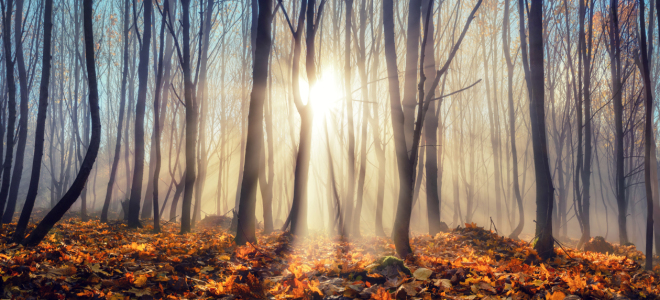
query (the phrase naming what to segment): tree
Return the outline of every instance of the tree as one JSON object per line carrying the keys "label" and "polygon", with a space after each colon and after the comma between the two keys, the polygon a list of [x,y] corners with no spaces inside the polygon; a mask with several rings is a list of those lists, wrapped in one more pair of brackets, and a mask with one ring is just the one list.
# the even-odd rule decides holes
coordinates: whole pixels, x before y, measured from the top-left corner
{"label": "tree", "polygon": [[645,149],[644,170],[647,210],[646,233],[646,245],[645,249],[646,257],[646,262],[645,269],[651,271],[653,262],[653,206],[654,208],[652,186],[658,182],[651,182],[651,168],[657,168],[651,164],[651,152],[653,140],[653,93],[651,88],[650,67],[648,56],[645,16],[645,1],[639,0],[639,15],[641,62],[641,71],[644,83],[645,105],[645,119],[644,140]]}
{"label": "tree", "polygon": [[20,91],[20,117],[18,125],[18,138],[16,146],[16,154],[11,182],[6,207],[2,219],[2,223],[11,223],[15,210],[21,180],[23,171],[23,163],[25,155],[25,150],[27,141],[28,121],[29,116],[28,109],[29,94],[28,81],[28,76],[23,51],[23,43],[22,39],[23,27],[22,23],[23,17],[23,4],[24,0],[16,0],[16,15],[14,18],[14,37],[16,45],[15,58],[18,70]]}
{"label": "tree", "polygon": [[124,110],[126,99],[126,89],[128,72],[129,56],[129,44],[130,40],[129,35],[129,0],[124,0],[123,21],[123,51],[122,58],[123,68],[121,80],[121,90],[118,121],[117,122],[117,135],[113,160],[111,166],[106,194],[101,215],[101,222],[108,222],[108,214],[114,186],[118,166],[120,157],[122,134],[122,128],[124,117]]}
{"label": "tree", "polygon": [[131,193],[130,192],[128,223],[129,228],[137,228],[140,224],[139,219],[141,192],[142,194],[142,184],[144,169],[144,120],[148,79],[149,69],[149,57],[150,55],[149,48],[151,40],[151,29],[152,1],[144,1],[144,10],[143,25],[144,27],[140,50],[140,59],[138,67],[138,75],[139,83],[136,107],[135,130],[134,173],[132,178]]}
{"label": "tree", "polygon": [[[392,123],[400,185],[398,202],[393,232],[393,239],[397,254],[403,258],[412,253],[409,242],[409,230],[413,196],[413,188],[415,181],[413,174],[416,167],[419,145],[424,118],[433,97],[433,93],[424,94],[424,61],[425,51],[421,55],[419,65],[420,78],[418,104],[420,108],[416,119],[411,152],[407,151],[404,129],[404,113],[401,107],[400,95],[398,93],[398,73],[396,65],[396,54],[394,40],[393,9],[393,3],[388,0],[384,0],[383,8],[385,48],[390,96]],[[475,14],[483,1],[479,0],[468,17],[460,36],[449,53],[446,62],[435,74],[435,78],[429,90],[434,91],[442,75],[446,73],[462,42]],[[423,49],[427,42],[425,38],[422,44]]]}
{"label": "tree", "polygon": [[620,48],[620,39],[618,13],[618,0],[610,0],[610,18],[609,31],[610,49],[609,53],[610,57],[610,67],[612,86],[612,99],[614,113],[615,131],[615,173],[616,199],[618,210],[618,219],[619,239],[620,245],[629,242],[627,231],[627,209],[628,205],[626,197],[626,189],[624,163],[624,136],[623,127],[622,74],[622,70]]}
{"label": "tree", "polygon": [[93,0],[83,0],[83,21],[84,25],[85,57],[89,90],[89,104],[92,124],[91,129],[91,137],[87,152],[78,173],[71,186],[59,201],[28,236],[23,240],[22,244],[28,246],[33,246],[39,244],[44,238],[52,227],[59,221],[78,198],[83,190],[97,156],[100,144],[101,132],[101,127],[98,98],[98,90],[94,52],[93,27],[92,19],[93,9]]}
{"label": "tree", "polygon": [[160,32],[160,44],[158,56],[158,63],[156,75],[156,88],[153,107],[154,107],[154,143],[152,146],[155,156],[154,162],[155,164],[154,168],[153,195],[152,201],[154,216],[154,232],[160,232],[160,219],[158,193],[158,186],[161,163],[161,151],[160,147],[161,139],[161,129],[160,110],[163,81],[164,66],[163,66],[165,43],[165,31],[166,19],[169,13],[169,1],[165,1],[163,11]]}
{"label": "tree", "polygon": [[12,161],[13,160],[14,132],[14,127],[16,120],[16,88],[14,76],[14,61],[11,54],[11,25],[13,6],[13,0],[9,0],[4,4],[3,11],[3,40],[7,86],[8,86],[8,108],[7,129],[5,157],[3,165],[2,182],[0,189],[0,212],[4,212],[4,209],[9,191]]}
{"label": "tree", "polygon": [[[345,228],[344,232],[348,234],[351,233],[351,223],[353,214],[355,179],[355,133],[351,79],[351,30],[345,30],[344,61],[344,84],[347,113],[348,148],[348,171],[347,186],[344,192],[346,196],[344,204],[345,211],[343,219]],[[346,5],[345,28],[352,28],[353,0],[345,0]]]}
{"label": "tree", "polygon": [[190,38],[190,0],[181,0],[182,6],[182,12],[183,50],[181,66],[184,79],[184,88],[186,133],[185,146],[185,161],[186,169],[185,176],[181,218],[181,233],[186,233],[191,231],[191,212],[192,198],[196,175],[195,167],[196,161],[197,116],[197,112],[193,95],[193,85],[191,77]]}
{"label": "tree", "polygon": [[503,50],[507,67],[507,91],[509,119],[509,133],[512,165],[513,191],[518,208],[519,220],[517,225],[509,236],[510,238],[517,239],[519,235],[522,231],[524,226],[524,212],[521,193],[520,192],[519,182],[518,159],[516,143],[515,124],[515,110],[513,100],[513,80],[514,64],[511,59],[510,48],[511,40],[510,42],[509,0],[505,0],[504,5],[504,11],[502,35],[503,35]]}
{"label": "tree", "polygon": [[[436,112],[435,100],[428,104],[430,105],[425,120],[425,128],[424,132],[426,141],[426,159],[426,189],[429,230],[429,235],[434,236],[441,231],[440,194],[438,180],[438,152],[435,147],[440,147],[437,142],[438,122],[438,116]],[[422,15],[426,21],[426,27],[423,38],[428,39],[425,48],[421,50],[425,52],[424,56],[430,61],[424,65],[424,69],[425,74],[429,74],[427,79],[434,80],[434,71],[436,67],[435,57],[433,53],[435,44],[434,39],[434,26],[431,20],[432,3],[427,0],[422,0]],[[435,92],[428,85],[425,90],[425,94],[431,94]],[[442,102],[437,106],[440,107]]]}
{"label": "tree", "polygon": [[43,156],[45,129],[48,105],[48,90],[50,83],[51,57],[51,45],[52,29],[53,25],[52,20],[53,0],[45,0],[44,19],[44,31],[43,35],[44,39],[42,61],[42,73],[39,91],[39,103],[35,133],[35,142],[33,159],[30,182],[25,203],[22,210],[17,226],[12,239],[16,243],[20,243],[23,239],[37,195]]}
{"label": "tree", "polygon": [[549,168],[548,151],[546,133],[544,104],[543,27],[543,0],[532,0],[529,15],[529,52],[528,52],[523,30],[524,22],[524,13],[525,7],[522,0],[519,3],[521,30],[522,35],[521,42],[521,49],[523,56],[523,64],[527,65],[529,59],[529,65],[525,67],[526,76],[530,102],[529,106],[532,136],[532,144],[535,170],[536,186],[536,203],[537,207],[536,220],[536,242],[534,247],[541,258],[546,259],[554,256],[554,239],[552,235],[552,212],[554,200],[554,189]]}
{"label": "tree", "polygon": [[[272,42],[271,37],[272,1],[266,0],[259,0],[259,10],[254,61],[253,66],[253,87],[250,99],[248,121],[248,131],[245,154],[243,180],[241,186],[236,239],[236,243],[240,245],[247,243],[255,244],[257,242],[255,234],[256,224],[255,215],[257,187],[260,161],[260,153],[263,142],[263,105],[266,93],[268,68],[268,59]],[[188,174],[192,173],[189,168]]]}

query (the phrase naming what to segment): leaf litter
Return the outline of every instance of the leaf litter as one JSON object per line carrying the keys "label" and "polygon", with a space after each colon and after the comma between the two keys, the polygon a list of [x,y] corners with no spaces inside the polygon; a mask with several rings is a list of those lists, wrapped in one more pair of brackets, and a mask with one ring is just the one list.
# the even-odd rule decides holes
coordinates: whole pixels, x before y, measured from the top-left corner
{"label": "leaf litter", "polygon": [[612,254],[580,251],[565,247],[556,249],[557,257],[543,263],[527,242],[506,238],[472,224],[432,237],[427,234],[411,238],[414,255],[403,260],[396,258],[391,238],[364,237],[356,241],[347,241],[322,235],[314,235],[296,242],[289,236],[281,233],[261,234],[257,245],[236,246],[230,233],[219,227],[204,227],[193,233],[180,235],[176,224],[166,224],[159,234],[150,233],[150,226],[131,231],[122,223],[104,224],[97,221],[81,222],[77,218],[59,223],[39,246],[29,248],[7,243],[16,224],[3,225],[0,235],[0,268],[2,298],[27,299],[312,299],[593,299],[660,299],[660,268],[645,272],[639,262],[645,257],[632,246],[615,246]]}

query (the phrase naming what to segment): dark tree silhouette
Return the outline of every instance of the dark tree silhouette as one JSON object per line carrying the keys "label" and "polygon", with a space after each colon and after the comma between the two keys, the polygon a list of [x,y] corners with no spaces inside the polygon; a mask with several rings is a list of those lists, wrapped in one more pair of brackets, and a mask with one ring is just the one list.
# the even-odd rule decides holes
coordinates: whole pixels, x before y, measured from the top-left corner
{"label": "dark tree silhouette", "polygon": [[19,77],[20,95],[20,118],[18,124],[18,138],[16,146],[16,154],[7,203],[2,219],[2,223],[8,223],[12,222],[18,196],[20,184],[22,178],[24,157],[27,140],[29,111],[28,110],[29,93],[28,82],[28,76],[24,57],[22,35],[23,37],[23,8],[24,0],[16,0],[16,14],[14,18],[14,34],[16,46],[15,57]]}
{"label": "dark tree silhouette", "polygon": [[98,94],[98,90],[94,52],[93,27],[92,21],[93,15],[93,0],[83,0],[83,14],[85,49],[85,58],[89,91],[89,103],[91,118],[91,137],[87,152],[78,173],[71,186],[59,201],[29,235],[23,240],[22,244],[32,246],[39,244],[47,234],[52,227],[59,221],[78,198],[84,188],[97,156],[99,148],[101,135],[101,124],[99,111]]}
{"label": "dark tree silhouette", "polygon": [[44,151],[44,141],[48,102],[48,89],[50,82],[51,58],[51,41],[53,24],[52,22],[53,0],[45,0],[44,17],[44,31],[43,35],[44,39],[42,61],[42,72],[39,90],[39,103],[37,117],[37,122],[35,132],[35,140],[34,153],[29,186],[25,203],[22,210],[16,229],[13,236],[13,242],[20,243],[23,239],[27,228],[37,195],[41,168]]}
{"label": "dark tree silhouette", "polygon": [[124,117],[124,110],[126,99],[126,89],[128,72],[129,56],[129,5],[129,0],[124,0],[124,4],[123,17],[124,21],[123,28],[123,51],[122,58],[123,68],[121,80],[121,91],[117,129],[117,135],[113,160],[110,171],[106,194],[101,215],[101,222],[107,222],[110,203],[112,200],[113,189],[121,152],[122,128]]}
{"label": "dark tree silhouette", "polygon": [[253,244],[257,242],[255,234],[256,226],[255,210],[256,206],[256,196],[260,162],[260,153],[263,142],[263,107],[266,91],[268,68],[268,59],[272,41],[271,37],[272,1],[268,0],[259,0],[259,12],[256,39],[255,56],[253,67],[253,87],[250,99],[248,121],[248,131],[245,154],[243,179],[241,186],[236,239],[236,243],[242,245],[248,242]]}
{"label": "dark tree silhouette", "polygon": [[2,182],[0,189],[0,212],[4,212],[4,208],[6,203],[9,191],[11,177],[11,169],[13,157],[14,135],[14,128],[16,120],[16,86],[14,76],[14,61],[11,55],[12,51],[11,46],[11,24],[13,8],[13,0],[7,0],[3,9],[3,43],[5,55],[6,76],[8,91],[7,108],[8,117],[7,119],[5,159],[3,163]]}
{"label": "dark tree silhouette", "polygon": [[139,220],[140,205],[142,190],[142,184],[144,169],[144,123],[146,100],[150,57],[151,27],[152,1],[144,1],[144,27],[140,51],[140,59],[138,67],[138,76],[139,82],[136,108],[135,127],[134,173],[132,178],[131,193],[130,192],[128,223],[129,228],[136,228],[141,225]]}

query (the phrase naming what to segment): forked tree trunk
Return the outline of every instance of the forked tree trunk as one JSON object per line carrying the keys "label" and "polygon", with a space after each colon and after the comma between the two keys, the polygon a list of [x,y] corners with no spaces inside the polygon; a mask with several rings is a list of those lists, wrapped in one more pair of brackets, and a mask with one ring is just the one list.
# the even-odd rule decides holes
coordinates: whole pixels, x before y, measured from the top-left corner
{"label": "forked tree trunk", "polygon": [[83,0],[83,15],[87,76],[89,88],[89,103],[91,118],[91,137],[87,152],[76,177],[69,189],[55,206],[44,218],[22,243],[24,245],[33,246],[39,244],[47,234],[50,229],[59,221],[78,198],[83,189],[94,164],[99,148],[101,136],[101,127],[98,98],[98,91],[94,53],[93,29],[92,24],[93,4],[93,0]]}

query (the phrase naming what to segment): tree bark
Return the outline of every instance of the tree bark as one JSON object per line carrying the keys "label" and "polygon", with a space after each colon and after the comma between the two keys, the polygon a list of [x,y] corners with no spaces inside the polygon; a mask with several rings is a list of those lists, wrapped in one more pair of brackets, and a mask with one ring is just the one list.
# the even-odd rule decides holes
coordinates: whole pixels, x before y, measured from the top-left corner
{"label": "tree bark", "polygon": [[[536,183],[536,202],[537,206],[536,221],[536,234],[538,238],[535,247],[541,258],[546,259],[554,256],[554,239],[552,235],[552,212],[554,200],[554,189],[549,168],[548,152],[545,121],[544,102],[543,29],[543,0],[532,0],[529,18],[529,38],[530,42],[529,61],[530,74],[528,83],[528,87],[531,91],[530,100],[530,114]],[[523,52],[523,57],[527,55],[525,47],[520,47]],[[523,38],[520,43],[525,43]]]}
{"label": "tree bark", "polygon": [[257,187],[260,161],[259,163],[260,152],[263,142],[263,106],[267,82],[268,60],[272,41],[271,39],[272,1],[266,0],[259,0],[259,11],[256,38],[255,57],[253,65],[253,87],[251,95],[248,122],[248,131],[245,154],[244,169],[239,206],[236,240],[237,245],[243,245],[247,243],[255,244],[257,242],[255,234],[256,228],[256,220],[255,215]]}
{"label": "tree bark", "polygon": [[350,53],[352,20],[353,0],[346,0],[345,35],[344,68],[345,92],[347,112],[348,149],[348,170],[347,189],[344,191],[346,198],[344,205],[344,232],[348,234],[352,231],[351,223],[353,214],[355,181],[355,140],[354,121],[353,104],[351,82],[351,57]]}
{"label": "tree bark", "polygon": [[22,178],[23,168],[27,138],[29,112],[28,109],[29,94],[28,81],[28,76],[25,64],[22,44],[23,28],[22,22],[23,16],[23,0],[16,0],[16,15],[14,18],[14,37],[16,45],[15,58],[17,65],[19,78],[20,94],[20,118],[18,124],[18,138],[16,146],[16,154],[11,182],[7,203],[2,219],[2,223],[6,224],[12,222],[18,196],[20,184]]}
{"label": "tree bark", "polygon": [[193,98],[193,84],[191,78],[190,35],[190,0],[181,0],[182,7],[183,53],[183,58],[182,67],[184,78],[185,118],[186,124],[186,138],[185,143],[186,149],[185,153],[186,163],[186,175],[184,183],[184,193],[182,205],[181,220],[181,234],[191,232],[191,211],[193,191],[196,178],[195,163],[196,165],[196,149],[197,127],[197,113],[195,100]]}
{"label": "tree bark", "polygon": [[112,163],[103,207],[101,215],[101,222],[106,223],[108,222],[108,215],[110,203],[112,200],[113,189],[121,152],[122,128],[124,117],[124,110],[126,99],[126,89],[128,72],[129,54],[129,0],[124,0],[124,8],[123,17],[124,21],[123,28],[123,52],[122,56],[123,66],[122,76],[121,80],[120,103],[117,130],[117,137],[115,147],[114,155]]}
{"label": "tree bark", "polygon": [[644,85],[645,97],[645,141],[644,170],[646,197],[647,209],[646,232],[646,244],[645,248],[646,258],[645,270],[651,271],[653,262],[653,206],[654,208],[652,186],[659,183],[651,181],[651,168],[657,168],[651,164],[651,143],[653,143],[653,94],[651,86],[650,72],[649,70],[650,66],[648,56],[645,17],[645,4],[643,0],[639,0],[639,19],[641,47],[641,66]]}
{"label": "tree bark", "polygon": [[627,204],[624,168],[624,153],[623,108],[622,93],[620,43],[618,13],[618,0],[610,0],[610,26],[608,26],[610,38],[610,66],[612,85],[612,93],[615,128],[615,169],[616,195],[618,211],[618,217],[619,241],[621,245],[629,241],[627,231]]}
{"label": "tree bark", "polygon": [[85,47],[87,74],[89,89],[89,103],[91,118],[91,137],[87,152],[77,175],[70,188],[50,212],[44,218],[22,243],[23,245],[34,246],[40,243],[50,230],[63,216],[78,198],[81,192],[84,187],[93,166],[98,153],[101,135],[101,126],[98,99],[98,92],[94,51],[93,30],[92,26],[93,0],[83,0],[83,14]]}
{"label": "tree bark", "polygon": [[10,53],[12,53],[11,44],[11,25],[13,6],[13,0],[7,0],[5,10],[3,14],[3,44],[5,53],[6,77],[8,89],[8,96],[7,100],[8,104],[7,130],[5,156],[3,165],[2,184],[0,188],[0,212],[4,212],[4,209],[9,191],[9,187],[11,178],[11,169],[13,157],[14,135],[14,128],[16,120],[16,86],[14,76],[14,62]]}
{"label": "tree bark", "polygon": [[139,219],[140,206],[142,194],[142,184],[144,172],[144,122],[146,103],[146,97],[148,80],[150,55],[151,29],[152,1],[144,1],[144,14],[142,42],[139,55],[140,59],[138,67],[138,78],[139,82],[136,109],[134,136],[135,140],[134,159],[134,167],[129,204],[128,225],[129,228],[136,228],[141,226]]}
{"label": "tree bark", "polygon": [[35,132],[35,142],[33,160],[31,172],[31,177],[26,199],[15,231],[12,240],[15,243],[20,243],[23,239],[37,195],[44,148],[44,143],[45,129],[48,105],[48,93],[50,82],[51,58],[51,45],[52,29],[53,25],[52,20],[53,0],[45,0],[44,19],[44,39],[42,61],[42,72],[39,93],[39,103],[37,115],[37,120]]}
{"label": "tree bark", "polygon": [[514,64],[512,61],[510,51],[510,42],[509,0],[505,0],[504,16],[503,21],[503,49],[507,67],[507,83],[508,87],[507,92],[509,112],[509,127],[510,145],[511,149],[513,193],[515,197],[518,208],[519,220],[518,224],[509,236],[510,238],[517,239],[519,235],[522,231],[524,226],[524,213],[521,192],[520,194],[518,164],[515,128],[515,109],[513,101],[513,80]]}

